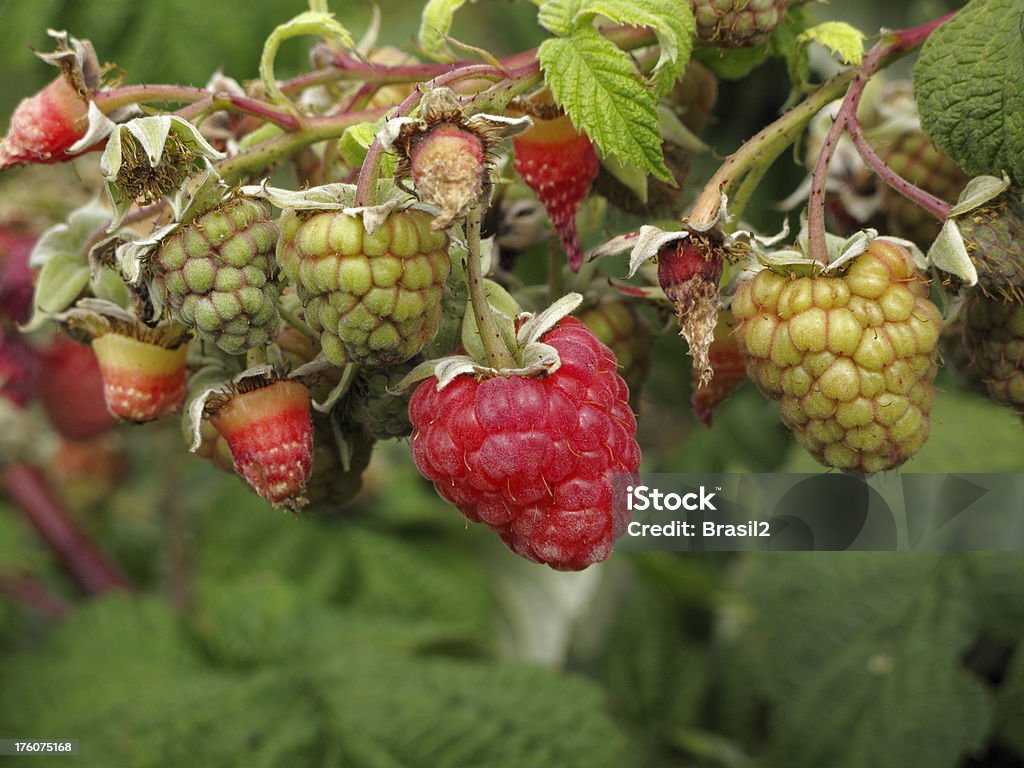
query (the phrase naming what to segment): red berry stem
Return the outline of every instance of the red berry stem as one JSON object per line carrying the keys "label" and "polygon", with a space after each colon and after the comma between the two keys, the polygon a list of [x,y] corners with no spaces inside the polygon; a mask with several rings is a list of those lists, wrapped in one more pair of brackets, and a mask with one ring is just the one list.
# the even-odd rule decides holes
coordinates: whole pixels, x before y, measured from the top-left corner
{"label": "red berry stem", "polygon": [[[465,60],[436,64],[388,65],[358,60],[347,53],[332,48],[329,52],[331,56],[326,67],[296,77],[281,85],[281,91],[289,96],[309,88],[342,80],[352,80],[381,85],[413,83],[419,83],[470,66],[474,66],[474,62]],[[657,40],[653,30],[645,27],[619,26],[601,30],[602,34],[620,48],[627,51],[653,44]],[[507,71],[513,71],[536,64],[537,49],[535,48],[499,59],[500,64]]]}
{"label": "red berry stem", "polygon": [[481,215],[479,206],[474,206],[467,217],[466,224],[467,248],[468,252],[466,270],[470,299],[483,347],[489,363],[494,368],[507,369],[516,367],[516,362],[501,336],[493,317],[483,284],[480,243]]}
{"label": "red berry stem", "polygon": [[76,525],[67,509],[57,500],[38,469],[28,464],[22,463],[9,466],[3,470],[2,478],[8,494],[56,555],[64,567],[87,594],[95,596],[117,589],[131,590],[130,584]]}
{"label": "red berry stem", "polygon": [[67,617],[71,612],[71,608],[69,604],[52,594],[40,583],[35,579],[26,575],[17,576],[0,574],[0,594],[24,605],[29,606],[50,618],[59,619]]}
{"label": "red berry stem", "polygon": [[[860,133],[856,113],[866,85],[875,72],[918,47],[923,43],[934,29],[954,16],[954,12],[920,26],[888,33],[868,52],[849,87],[833,123],[826,137],[812,175],[812,185],[808,207],[808,257],[824,263],[828,262],[825,235],[825,190],[828,168],[839,140],[845,131],[849,131],[856,142],[855,133]],[[916,202],[917,198],[906,193],[910,190],[893,187]],[[890,173],[882,177],[887,183],[894,174]],[[865,161],[871,162],[862,151]]]}
{"label": "red berry stem", "polygon": [[867,141],[855,113],[853,117],[848,123],[846,129],[861,157],[876,173],[884,183],[942,221],[948,217],[953,206],[910,182],[891,169],[877,154]]}

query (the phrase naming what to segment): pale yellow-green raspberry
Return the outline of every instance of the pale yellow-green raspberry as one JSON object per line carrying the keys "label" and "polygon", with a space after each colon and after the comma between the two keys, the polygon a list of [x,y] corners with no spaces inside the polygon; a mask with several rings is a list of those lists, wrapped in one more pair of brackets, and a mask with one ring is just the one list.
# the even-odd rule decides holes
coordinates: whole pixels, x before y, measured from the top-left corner
{"label": "pale yellow-green raspberry", "polygon": [[[800,276],[763,270],[741,283],[731,304],[736,321],[736,338],[746,361],[748,374],[765,394],[780,401],[782,420],[793,432],[795,439],[821,462],[843,470],[871,472],[893,469],[915,453],[928,437],[928,413],[933,405],[937,342],[942,327],[939,311],[928,299],[928,287],[903,248],[886,240],[876,240],[841,273],[829,276]],[[975,325],[991,326],[992,313],[974,309]],[[1013,346],[996,344],[1001,353]]]}

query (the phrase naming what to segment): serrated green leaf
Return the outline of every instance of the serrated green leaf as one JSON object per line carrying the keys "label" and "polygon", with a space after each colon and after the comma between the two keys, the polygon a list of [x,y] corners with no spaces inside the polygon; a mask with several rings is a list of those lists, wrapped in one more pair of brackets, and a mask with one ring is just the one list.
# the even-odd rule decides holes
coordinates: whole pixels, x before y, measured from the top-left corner
{"label": "serrated green leaf", "polygon": [[346,756],[352,758],[351,765],[403,768],[509,768],[513,766],[550,766],[560,768],[620,768],[629,764],[629,746],[615,722],[604,712],[605,693],[596,686],[578,678],[525,665],[469,663],[430,659],[402,660],[361,658],[359,663],[336,657],[317,671],[317,684],[326,702],[340,720]]}
{"label": "serrated green leaf", "polygon": [[645,583],[626,600],[616,616],[600,668],[600,676],[616,700],[618,709],[643,728],[670,729],[683,728],[695,725],[707,679],[706,655],[701,648],[679,642],[684,632],[675,613],[677,606],[658,581]]}
{"label": "serrated green leaf", "polygon": [[658,116],[652,91],[647,88],[625,53],[590,26],[575,30],[569,37],[546,40],[540,47],[538,55],[546,80],[558,104],[563,107],[577,129],[586,133],[606,155],[613,155],[626,165],[633,165],[664,181],[670,181],[672,177],[665,165],[661,150],[662,139],[658,130]]}
{"label": "serrated green leaf", "polygon": [[696,26],[690,5],[669,0],[582,0],[573,19],[573,24],[577,27],[590,23],[595,16],[602,16],[616,23],[653,29],[657,36],[660,48],[659,60],[652,75],[652,81],[655,85],[655,99],[659,98],[670,89],[675,80],[682,77],[691,54],[693,40],[696,35]]}
{"label": "serrated green leaf", "polygon": [[583,0],[549,0],[540,7],[538,15],[538,21],[541,26],[558,36],[568,36],[574,28],[576,15]]}
{"label": "serrated green leaf", "polygon": [[423,10],[421,23],[418,34],[418,42],[424,53],[436,60],[443,61],[449,61],[454,60],[455,56],[444,37],[450,30],[454,15],[464,4],[467,0],[429,0]]}
{"label": "serrated green leaf", "polygon": [[797,43],[803,45],[818,43],[835,55],[844,63],[850,65],[859,65],[863,57],[863,42],[866,38],[862,32],[848,23],[835,21],[827,21],[805,30],[797,36]]}
{"label": "serrated green leaf", "polygon": [[772,749],[778,762],[789,768],[928,765],[953,767],[959,756],[979,746],[991,724],[991,704],[982,685],[963,667],[960,658],[980,626],[960,557],[949,555],[900,555],[892,553],[853,553],[824,558],[814,554],[790,553],[785,559],[756,556],[749,577],[749,599],[758,612],[749,642],[757,651],[764,692],[773,699],[776,712]]}
{"label": "serrated green leaf", "polygon": [[1024,182],[1024,40],[1021,33],[1022,9],[1018,0],[972,0],[955,17],[931,33],[914,68],[914,90],[923,127],[931,140],[969,173],[999,176],[1004,170],[1019,184]]}
{"label": "serrated green leaf", "polygon": [[[346,765],[355,768],[437,768],[505,768],[509,766],[550,765],[562,768],[611,768],[625,765],[630,746],[604,709],[604,693],[596,686],[578,678],[535,667],[443,659],[435,655],[411,658],[400,646],[410,624],[378,625],[379,645],[351,644],[341,622],[373,622],[372,616],[314,613],[303,628],[309,646],[287,657],[239,672],[214,666],[169,607],[154,600],[119,596],[91,602],[61,626],[40,650],[6,657],[0,667],[0,731],[20,734],[87,733],[75,762],[84,766],[266,766]],[[260,631],[242,619],[243,630]],[[258,590],[244,600],[251,608]],[[239,622],[238,614],[220,618]]]}

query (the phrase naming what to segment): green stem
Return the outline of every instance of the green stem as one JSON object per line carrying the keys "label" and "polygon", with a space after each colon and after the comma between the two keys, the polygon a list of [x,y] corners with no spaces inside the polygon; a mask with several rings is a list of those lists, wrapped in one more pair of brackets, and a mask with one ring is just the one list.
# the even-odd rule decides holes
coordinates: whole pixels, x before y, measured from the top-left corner
{"label": "green stem", "polygon": [[713,220],[718,211],[721,192],[728,194],[751,172],[763,174],[792,140],[784,141],[788,136],[796,137],[818,112],[842,93],[848,86],[854,75],[853,71],[845,71],[823,83],[801,103],[781,116],[746,142],[735,152],[729,156],[703,189],[690,214],[689,220],[695,224],[707,224]]}
{"label": "green stem", "polygon": [[152,103],[185,103],[189,104],[210,98],[210,91],[195,87],[177,85],[152,84],[148,85],[134,85],[98,91],[92,95],[92,100],[103,113],[107,114],[119,108],[133,104]]}
{"label": "green stem", "polygon": [[280,315],[287,323],[307,337],[319,344],[319,335],[315,332],[301,319],[296,314],[279,304],[278,309]]}
{"label": "green stem", "polygon": [[474,206],[467,217],[466,226],[467,247],[468,251],[466,271],[471,303],[482,343],[489,365],[497,369],[507,369],[516,367],[516,361],[506,346],[497,328],[486,294],[483,282],[480,241],[481,215],[479,206]]}
{"label": "green stem", "polygon": [[956,14],[954,12],[914,28],[885,33],[881,41],[869,51],[855,75],[826,137],[812,175],[812,186],[808,206],[808,257],[824,263],[828,263],[825,220],[825,190],[828,168],[842,134],[853,126],[854,135],[859,132],[856,114],[867,83],[875,73],[923,44],[934,29]]}
{"label": "green stem", "polygon": [[380,118],[387,110],[381,108],[308,119],[303,129],[292,133],[287,133],[261,143],[231,158],[219,162],[214,166],[228,184],[234,183],[249,174],[266,168],[297,151],[307,146],[326,139],[339,138],[348,127],[363,122],[371,122]]}
{"label": "green stem", "polygon": [[[773,140],[768,141],[762,151],[762,157],[772,160],[755,166],[748,170],[739,184],[735,186],[733,194],[729,199],[729,209],[734,222],[738,222],[742,219],[745,208],[750,199],[774,161],[784,152],[787,147],[797,140],[805,128],[805,124],[801,123],[792,125],[789,129],[781,131]],[[723,226],[726,231],[733,229],[728,222],[724,222]]]}

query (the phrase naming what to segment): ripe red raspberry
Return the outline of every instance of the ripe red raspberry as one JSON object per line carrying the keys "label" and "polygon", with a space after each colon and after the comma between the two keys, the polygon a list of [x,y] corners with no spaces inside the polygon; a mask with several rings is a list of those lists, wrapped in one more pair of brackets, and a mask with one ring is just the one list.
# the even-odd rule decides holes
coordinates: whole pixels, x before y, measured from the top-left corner
{"label": "ripe red raspberry", "polygon": [[590,139],[575,128],[567,115],[559,111],[538,109],[531,113],[535,123],[531,129],[513,139],[515,169],[544,205],[566,251],[570,266],[574,272],[579,270],[583,259],[574,216],[580,204],[587,194],[599,170],[598,158]]}
{"label": "ripe red raspberry", "polygon": [[628,388],[618,372],[614,355],[580,321],[566,317],[542,339],[559,351],[561,366],[544,378],[498,376],[481,381],[469,374],[457,377],[439,392],[435,378],[426,379],[416,390],[409,406],[415,432],[411,440],[412,456],[421,473],[471,521],[487,523],[516,554],[559,570],[579,570],[610,556],[615,539],[625,531],[630,517],[624,509],[612,509],[612,474],[637,472],[641,452],[635,439],[636,421],[628,405]]}
{"label": "ripe red raspberry", "polygon": [[652,363],[652,349],[654,342],[654,334],[647,320],[638,312],[633,304],[619,300],[605,300],[579,313],[579,318],[596,335],[599,340],[613,351],[620,367],[621,374],[629,387],[632,405],[637,405],[641,388],[647,377]]}

